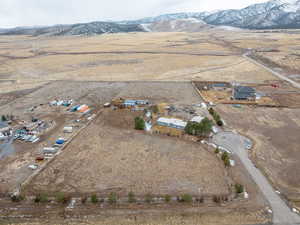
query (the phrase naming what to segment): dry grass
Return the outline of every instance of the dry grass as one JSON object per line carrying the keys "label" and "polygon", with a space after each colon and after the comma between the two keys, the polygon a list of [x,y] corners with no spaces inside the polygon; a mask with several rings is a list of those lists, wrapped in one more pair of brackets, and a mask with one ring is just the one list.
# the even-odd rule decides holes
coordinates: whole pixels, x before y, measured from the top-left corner
{"label": "dry grass", "polygon": [[298,109],[287,109],[265,108],[252,108],[244,106],[240,109],[236,109],[231,106],[218,106],[218,109],[222,117],[229,125],[247,135],[255,141],[255,146],[252,152],[252,157],[259,167],[265,172],[276,188],[278,188],[286,195],[292,198],[299,199],[300,193],[300,182],[298,174],[299,174],[299,162],[300,156],[298,151],[299,147],[300,121]]}
{"label": "dry grass", "polygon": [[[199,80],[256,81],[274,80],[274,76],[251,63],[246,61],[228,46],[213,41],[209,33],[132,33],[128,34],[114,34],[89,37],[44,37],[40,38],[20,36],[0,37],[0,60],[2,64],[0,68],[0,79],[6,80],[11,79],[21,82],[40,82],[52,80],[77,80],[114,81],[137,80],[188,80],[195,79]],[[232,36],[239,38],[240,33],[226,33],[223,38],[227,39]]]}
{"label": "dry grass", "polygon": [[98,119],[64,150],[61,156],[51,164],[33,180],[28,189],[32,191],[46,191],[51,192],[62,191],[76,193],[83,193],[98,192],[104,194],[111,192],[112,190],[124,195],[131,191],[139,195],[145,195],[146,193],[161,194],[172,194],[189,193],[194,195],[203,194],[225,194],[229,192],[223,165],[213,154],[208,152],[199,145],[172,138],[146,135],[133,130],[133,122],[135,114],[131,113],[126,110],[120,111],[115,111],[105,110]]}

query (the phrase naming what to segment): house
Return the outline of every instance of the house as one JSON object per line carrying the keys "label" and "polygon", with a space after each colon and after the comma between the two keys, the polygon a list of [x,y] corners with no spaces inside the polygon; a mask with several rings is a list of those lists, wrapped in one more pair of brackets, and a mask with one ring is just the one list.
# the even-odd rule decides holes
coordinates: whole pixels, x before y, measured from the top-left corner
{"label": "house", "polygon": [[233,99],[238,100],[245,100],[254,101],[256,98],[256,92],[254,88],[247,86],[235,86],[233,90]]}
{"label": "house", "polygon": [[161,126],[170,127],[172,128],[184,130],[187,124],[187,122],[185,122],[182,120],[174,118],[168,118],[162,117],[157,120],[157,124]]}

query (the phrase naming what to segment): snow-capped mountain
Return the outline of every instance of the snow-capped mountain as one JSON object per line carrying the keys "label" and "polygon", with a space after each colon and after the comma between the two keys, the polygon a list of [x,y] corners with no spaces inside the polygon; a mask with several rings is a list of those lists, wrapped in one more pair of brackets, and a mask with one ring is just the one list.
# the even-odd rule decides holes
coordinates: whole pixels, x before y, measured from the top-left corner
{"label": "snow-capped mountain", "polygon": [[208,24],[215,25],[221,25],[253,29],[291,28],[300,28],[300,0],[272,0],[267,2],[258,4],[251,5],[245,8],[238,10],[224,10],[213,12],[185,13],[169,14],[163,15],[156,17],[146,18],[134,21],[126,21],[123,23],[136,24],[147,24],[160,21],[169,20],[183,19],[190,18],[195,18],[203,21]]}
{"label": "snow-capped mountain", "polygon": [[143,26],[147,31],[158,32],[198,32],[212,27],[213,26],[207,24],[203,21],[195,18],[184,18],[186,19],[181,19],[163,20],[155,22],[152,23],[147,25],[143,25]]}
{"label": "snow-capped mountain", "polygon": [[273,0],[265,3],[257,4],[252,5],[240,10],[226,10],[220,11],[216,13],[211,14],[203,19],[206,23],[216,25],[227,25],[245,28],[255,29],[272,28],[300,28],[300,0]]}
{"label": "snow-capped mountain", "polygon": [[10,34],[41,35],[91,35],[107,33],[128,32],[170,31],[185,31],[189,32],[198,31],[208,27],[212,25],[230,28],[235,27],[253,29],[274,29],[278,28],[283,29],[292,28],[296,28],[300,29],[300,0],[272,0],[267,2],[258,4],[254,4],[239,10],[224,10],[212,12],[198,12],[166,14],[155,17],[149,17],[137,20],[131,21],[105,22],[97,22],[67,25],[58,25],[46,27],[22,27],[10,29],[0,29],[0,34]]}

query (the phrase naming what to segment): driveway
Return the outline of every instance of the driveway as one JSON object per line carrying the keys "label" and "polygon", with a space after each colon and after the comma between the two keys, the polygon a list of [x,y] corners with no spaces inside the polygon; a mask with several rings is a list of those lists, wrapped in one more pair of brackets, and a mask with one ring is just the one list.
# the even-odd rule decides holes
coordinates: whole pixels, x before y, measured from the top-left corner
{"label": "driveway", "polygon": [[217,134],[213,138],[213,143],[221,146],[229,150],[234,154],[238,156],[245,167],[254,180],[265,197],[268,201],[273,211],[273,223],[277,225],[293,225],[300,224],[300,216],[292,212],[285,202],[276,194],[273,188],[268,181],[258,169],[254,165],[250,159],[249,159],[245,144],[246,138],[240,135],[236,134],[232,132],[222,132]]}

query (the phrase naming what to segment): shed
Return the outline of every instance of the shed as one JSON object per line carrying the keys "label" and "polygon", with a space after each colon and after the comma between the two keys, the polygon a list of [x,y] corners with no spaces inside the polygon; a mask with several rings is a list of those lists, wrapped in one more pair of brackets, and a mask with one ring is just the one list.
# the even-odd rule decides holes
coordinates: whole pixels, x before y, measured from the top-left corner
{"label": "shed", "polygon": [[158,125],[163,126],[179,129],[185,129],[185,128],[187,124],[187,122],[185,122],[182,120],[174,118],[168,118],[162,117],[158,119],[157,122]]}

